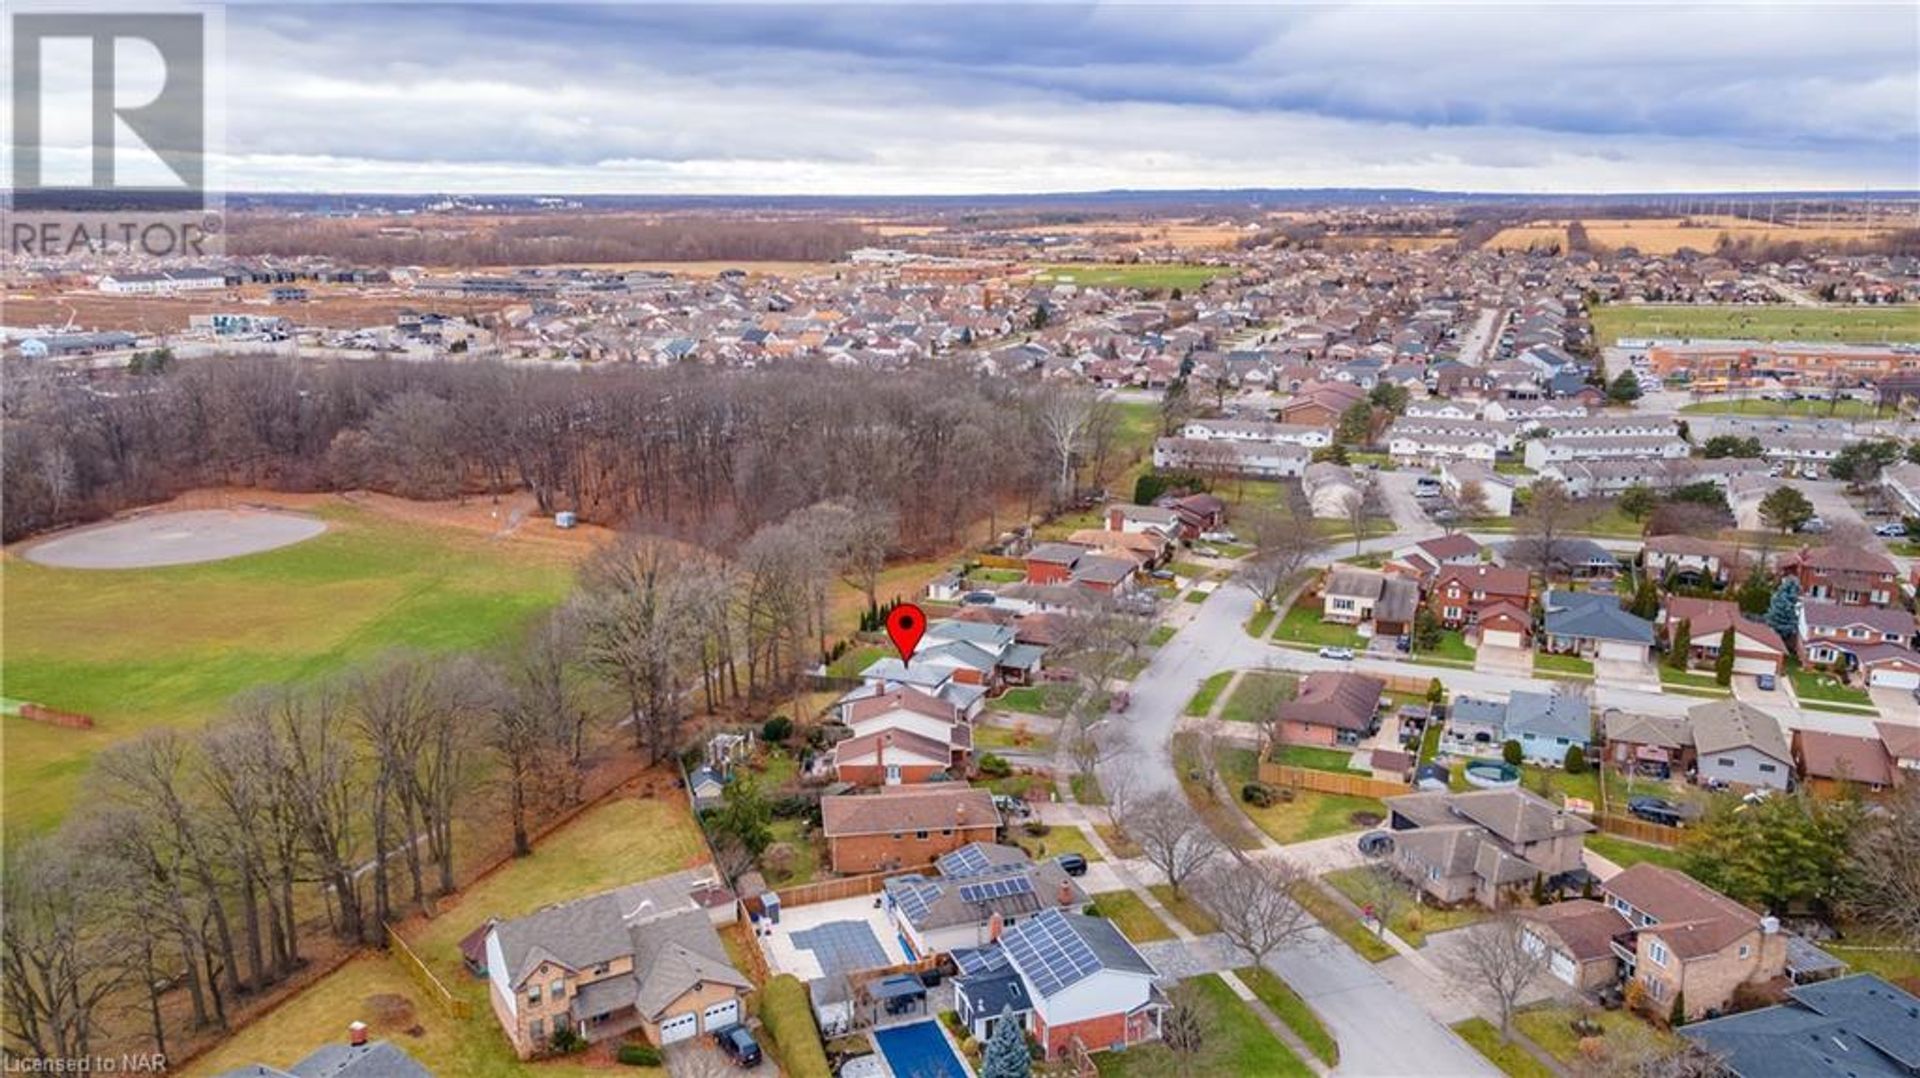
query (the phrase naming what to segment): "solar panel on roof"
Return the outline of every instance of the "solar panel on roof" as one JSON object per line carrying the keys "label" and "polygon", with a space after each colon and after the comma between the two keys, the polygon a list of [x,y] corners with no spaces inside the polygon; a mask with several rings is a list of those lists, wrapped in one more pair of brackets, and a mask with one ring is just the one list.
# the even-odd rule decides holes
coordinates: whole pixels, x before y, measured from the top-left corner
{"label": "solar panel on roof", "polygon": [[1030,977],[1041,994],[1048,995],[1080,980],[1101,968],[1098,957],[1058,911],[1048,911],[1020,924],[1003,938],[1002,942],[1013,962]]}
{"label": "solar panel on roof", "polygon": [[959,887],[959,894],[962,900],[973,903],[985,902],[1001,898],[1033,893],[1032,881],[1023,874],[1004,877]]}
{"label": "solar panel on roof", "polygon": [[988,870],[991,866],[983,850],[976,844],[970,844],[940,857],[937,862],[938,870],[944,875],[950,877],[960,877],[978,874]]}

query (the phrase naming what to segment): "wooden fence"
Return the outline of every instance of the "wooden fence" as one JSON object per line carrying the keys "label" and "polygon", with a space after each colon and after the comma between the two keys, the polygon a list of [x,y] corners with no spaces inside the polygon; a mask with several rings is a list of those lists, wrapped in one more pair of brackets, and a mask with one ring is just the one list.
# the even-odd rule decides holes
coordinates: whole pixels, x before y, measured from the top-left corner
{"label": "wooden fence", "polygon": [[920,869],[912,869],[822,880],[774,891],[783,907],[793,907],[880,893],[886,879]]}
{"label": "wooden fence", "polygon": [[1380,780],[1358,774],[1350,775],[1280,764],[1263,758],[1258,767],[1258,775],[1261,782],[1271,786],[1304,789],[1317,792],[1382,799],[1414,792],[1407,784]]}
{"label": "wooden fence", "polygon": [[20,706],[19,716],[34,721],[65,728],[78,729],[91,729],[94,725],[93,719],[86,715],[60,711],[35,703],[27,703]]}
{"label": "wooden fence", "polygon": [[435,1001],[447,1015],[457,1019],[465,1019],[471,1016],[471,1007],[467,1000],[455,996],[425,964],[389,923],[384,926],[391,952],[426,995]]}
{"label": "wooden fence", "polygon": [[1678,840],[1681,834],[1678,829],[1628,816],[1612,814],[1603,814],[1594,816],[1593,821],[1601,831],[1663,847],[1672,847]]}
{"label": "wooden fence", "polygon": [[1022,558],[992,554],[979,554],[973,558],[982,568],[1026,570],[1026,563]]}

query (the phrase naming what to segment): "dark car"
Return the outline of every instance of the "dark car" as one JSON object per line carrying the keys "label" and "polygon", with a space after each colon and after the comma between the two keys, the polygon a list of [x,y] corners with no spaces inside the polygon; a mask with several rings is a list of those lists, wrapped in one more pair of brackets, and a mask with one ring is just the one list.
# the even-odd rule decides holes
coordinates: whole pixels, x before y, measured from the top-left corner
{"label": "dark car", "polygon": [[1662,798],[1647,796],[1637,796],[1629,799],[1628,808],[1631,814],[1644,820],[1665,826],[1676,827],[1682,823],[1683,816],[1679,806]]}
{"label": "dark car", "polygon": [[756,1040],[746,1026],[735,1023],[714,1031],[712,1035],[717,1046],[738,1066],[744,1068],[755,1068],[762,1062],[762,1051]]}
{"label": "dark car", "polygon": [[1057,856],[1056,861],[1069,876],[1078,877],[1085,875],[1088,870],[1088,862],[1084,856],[1076,853],[1066,853]]}
{"label": "dark car", "polygon": [[1369,831],[1358,840],[1358,847],[1361,853],[1369,857],[1381,857],[1391,852],[1393,845],[1392,837],[1386,830]]}

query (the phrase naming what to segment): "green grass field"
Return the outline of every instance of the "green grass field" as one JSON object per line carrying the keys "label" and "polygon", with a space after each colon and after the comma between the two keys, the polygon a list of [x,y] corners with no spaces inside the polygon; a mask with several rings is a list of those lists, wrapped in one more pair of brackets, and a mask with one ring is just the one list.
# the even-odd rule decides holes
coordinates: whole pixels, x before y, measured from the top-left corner
{"label": "green grass field", "polygon": [[1850,399],[1834,402],[1803,399],[1794,401],[1771,401],[1754,399],[1697,402],[1682,406],[1680,412],[1698,414],[1731,414],[1761,417],[1779,417],[1783,416],[1848,419],[1870,419],[1875,417],[1875,408],[1867,402]]}
{"label": "green grass field", "polygon": [[1337,1065],[1339,1058],[1337,1041],[1308,1004],[1282,980],[1264,967],[1246,967],[1235,971],[1237,976],[1265,1003],[1314,1054],[1329,1066]]}
{"label": "green grass field", "polygon": [[1149,1044],[1121,1052],[1102,1052],[1093,1057],[1102,1078],[1183,1073],[1237,1075],[1270,1078],[1307,1078],[1315,1073],[1267,1028],[1252,1007],[1238,998],[1221,977],[1211,974],[1191,979],[1181,987],[1192,992],[1204,1032],[1198,1059],[1182,1062],[1162,1044]]}
{"label": "green grass field", "polygon": [[1090,287],[1143,289],[1147,290],[1198,287],[1219,276],[1231,273],[1231,268],[1188,264],[1145,264],[1090,263],[1050,265],[1041,271],[1037,279],[1044,283],[1073,284]]}
{"label": "green grass field", "polygon": [[1093,906],[1098,916],[1106,918],[1132,942],[1141,943],[1175,938],[1175,934],[1155,912],[1130,891],[1112,891],[1091,896]]}
{"label": "green grass field", "polygon": [[1596,307],[1591,313],[1596,337],[1602,346],[1611,345],[1622,337],[1717,338],[1787,341],[1920,342],[1920,306],[1840,308],[1814,308],[1791,306],[1650,306],[1620,305]]}
{"label": "green grass field", "polygon": [[1205,679],[1185,708],[1182,714],[1195,717],[1203,717],[1209,714],[1221,694],[1233,679],[1234,671],[1220,671]]}
{"label": "green grass field", "polygon": [[1613,835],[1597,833],[1586,836],[1585,844],[1588,849],[1624,868],[1643,862],[1649,862],[1669,868],[1683,869],[1684,856],[1681,851],[1626,839]]}
{"label": "green grass field", "polygon": [[314,539],[278,550],[201,565],[122,571],[56,569],[9,558],[3,626],[6,646],[0,670],[9,697],[92,716],[95,728],[80,732],[8,717],[4,811],[9,832],[42,831],[57,823],[74,799],[93,754],[155,725],[198,726],[215,717],[233,696],[257,686],[317,678],[394,647],[447,650],[493,646],[564,596],[573,574],[562,554],[506,548],[477,533],[397,521],[342,504],[321,511],[331,528]]}
{"label": "green grass field", "polygon": [[1554,1078],[1554,1072],[1540,1062],[1517,1043],[1502,1041],[1499,1029],[1485,1019],[1476,1017],[1453,1025],[1452,1029],[1503,1072],[1513,1078]]}

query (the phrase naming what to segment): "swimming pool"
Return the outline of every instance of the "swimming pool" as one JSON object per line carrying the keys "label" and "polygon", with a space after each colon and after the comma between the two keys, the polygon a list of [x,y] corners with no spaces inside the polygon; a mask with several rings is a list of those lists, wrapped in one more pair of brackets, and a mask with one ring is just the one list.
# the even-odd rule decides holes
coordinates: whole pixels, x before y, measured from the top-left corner
{"label": "swimming pool", "polygon": [[874,1031],[873,1037],[895,1075],[916,1078],[970,1078],[970,1072],[943,1035],[935,1021],[926,1021]]}

